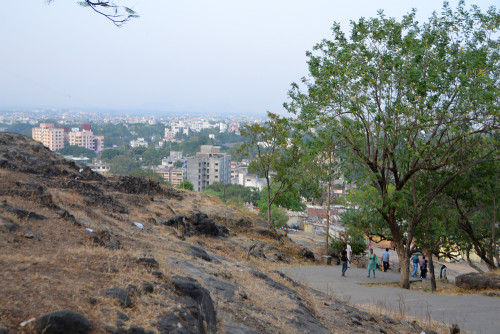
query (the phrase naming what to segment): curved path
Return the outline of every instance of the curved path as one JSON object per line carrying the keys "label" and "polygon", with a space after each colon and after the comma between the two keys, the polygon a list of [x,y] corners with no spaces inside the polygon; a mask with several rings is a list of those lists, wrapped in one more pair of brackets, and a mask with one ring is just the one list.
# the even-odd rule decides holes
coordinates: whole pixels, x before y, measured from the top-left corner
{"label": "curved path", "polygon": [[500,298],[489,297],[480,295],[466,295],[448,296],[408,290],[385,286],[370,287],[361,284],[366,283],[399,282],[399,273],[377,271],[377,278],[367,278],[367,269],[349,268],[345,278],[341,277],[341,266],[313,266],[285,267],[278,269],[295,280],[317,290],[335,294],[337,298],[345,300],[354,305],[371,306],[399,314],[401,309],[405,309],[404,314],[425,319],[430,319],[447,324],[455,323],[470,333],[479,333],[483,334],[500,333]]}

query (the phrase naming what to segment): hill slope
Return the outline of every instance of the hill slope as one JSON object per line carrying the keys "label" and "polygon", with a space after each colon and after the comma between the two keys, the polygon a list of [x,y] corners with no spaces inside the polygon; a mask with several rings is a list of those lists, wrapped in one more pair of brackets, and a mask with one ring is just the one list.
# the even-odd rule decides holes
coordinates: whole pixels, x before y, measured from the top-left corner
{"label": "hill slope", "polygon": [[[122,176],[105,177],[66,160],[25,136],[8,133],[0,133],[0,315],[0,333],[58,333],[70,332],[113,333],[320,333],[378,332],[382,327],[386,332],[416,332],[386,317],[372,317],[337,300],[304,287],[272,269],[278,265],[305,263],[311,259],[311,253],[275,230],[267,228],[265,223],[256,217],[205,195],[175,189],[134,177]],[[53,314],[48,318],[42,315],[63,310],[73,311]]]}

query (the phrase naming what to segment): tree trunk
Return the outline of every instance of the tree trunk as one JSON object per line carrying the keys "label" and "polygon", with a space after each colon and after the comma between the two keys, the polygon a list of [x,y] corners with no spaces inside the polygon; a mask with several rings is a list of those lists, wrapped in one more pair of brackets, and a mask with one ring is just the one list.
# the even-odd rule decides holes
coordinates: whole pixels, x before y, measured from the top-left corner
{"label": "tree trunk", "polygon": [[331,182],[330,178],[328,183],[327,198],[327,207],[326,234],[326,254],[324,255],[328,256],[329,244],[329,236],[330,218],[330,214],[329,216],[330,208],[330,190]]}
{"label": "tree trunk", "polygon": [[466,255],[467,261],[470,267],[471,267],[480,273],[484,273],[484,271],[474,264],[472,262],[470,259],[470,250],[472,246],[473,245],[469,245],[467,249],[466,250]]}
{"label": "tree trunk", "polygon": [[271,206],[270,200],[268,198],[268,210],[267,215],[268,219],[268,223],[271,227],[272,224],[272,221]]}
{"label": "tree trunk", "polygon": [[409,253],[407,249],[407,247],[404,247],[399,237],[397,237],[395,241],[396,250],[398,255],[401,274],[400,279],[400,287],[403,288],[408,289],[410,288],[409,277],[410,273],[409,272]]}
{"label": "tree trunk", "polygon": [[431,292],[435,292],[437,288],[436,285],[435,272],[433,260],[433,252],[431,251],[427,251],[427,255],[429,268],[429,273],[431,280]]}
{"label": "tree trunk", "polygon": [[271,205],[271,194],[270,181],[268,176],[266,176],[267,190],[267,199],[268,209],[267,213],[268,223],[269,226],[272,226],[272,222]]}

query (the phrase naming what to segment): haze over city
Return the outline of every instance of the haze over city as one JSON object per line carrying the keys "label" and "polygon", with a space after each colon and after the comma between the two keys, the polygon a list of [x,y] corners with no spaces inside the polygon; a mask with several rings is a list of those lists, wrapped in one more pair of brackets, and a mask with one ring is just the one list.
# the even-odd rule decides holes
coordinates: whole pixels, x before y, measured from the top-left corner
{"label": "haze over city", "polygon": [[[168,1],[122,1],[118,3],[132,7],[140,16],[119,28],[90,9],[78,6],[75,1],[55,1],[50,4],[42,0],[32,1],[10,1],[3,4],[0,40],[2,51],[0,55],[0,110],[37,108],[80,109],[91,111],[161,113],[228,113],[264,115],[266,111],[283,112],[282,104],[291,83],[307,75],[306,52],[322,39],[331,37],[330,29],[334,21],[340,22],[346,31],[350,20],[375,16],[378,9],[383,8],[386,15],[399,18],[415,7],[422,22],[435,10],[440,11],[442,3],[434,1],[360,1],[352,2],[330,1],[199,1],[178,2]],[[474,1],[483,11],[498,2],[493,0]],[[458,1],[451,1],[453,7]]]}

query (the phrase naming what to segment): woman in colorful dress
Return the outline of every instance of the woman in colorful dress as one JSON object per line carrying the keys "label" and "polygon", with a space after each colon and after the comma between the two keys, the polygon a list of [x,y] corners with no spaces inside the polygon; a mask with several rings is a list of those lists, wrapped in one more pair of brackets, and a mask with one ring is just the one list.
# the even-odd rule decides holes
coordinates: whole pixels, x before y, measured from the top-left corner
{"label": "woman in colorful dress", "polygon": [[375,278],[375,271],[378,263],[378,259],[372,248],[370,248],[370,251],[368,257],[369,258],[368,265],[368,277],[370,277],[370,272],[372,269],[373,273],[373,277]]}

